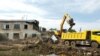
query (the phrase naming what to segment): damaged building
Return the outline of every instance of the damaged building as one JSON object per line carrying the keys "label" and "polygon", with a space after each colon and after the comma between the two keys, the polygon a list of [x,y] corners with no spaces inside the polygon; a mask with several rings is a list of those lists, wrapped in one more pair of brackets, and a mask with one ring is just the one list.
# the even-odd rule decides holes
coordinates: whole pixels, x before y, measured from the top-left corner
{"label": "damaged building", "polygon": [[2,20],[1,22],[0,20],[0,34],[2,34],[6,37],[10,39],[23,39],[36,36],[36,35],[40,34],[38,30],[39,30],[39,22],[36,20],[30,20],[26,21],[22,20],[16,20],[18,21],[14,20],[16,21],[12,20],[13,21],[9,20],[11,21],[6,20]]}

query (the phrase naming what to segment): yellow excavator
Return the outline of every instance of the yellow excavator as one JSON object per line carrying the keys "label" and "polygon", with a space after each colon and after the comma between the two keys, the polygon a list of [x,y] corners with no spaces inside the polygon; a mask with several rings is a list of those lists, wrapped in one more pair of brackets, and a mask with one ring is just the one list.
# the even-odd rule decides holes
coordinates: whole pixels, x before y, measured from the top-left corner
{"label": "yellow excavator", "polygon": [[[57,42],[58,41],[63,43],[67,46],[74,46],[74,48],[77,44],[84,45],[89,45],[89,46],[97,48],[100,44],[100,30],[94,30],[96,31],[90,30],[85,31],[81,32],[78,32],[72,31],[72,28],[75,24],[73,18],[70,17],[69,14],[65,14],[61,23],[60,27],[60,31],[55,31],[51,38],[53,42]],[[67,21],[67,22],[70,26],[70,28],[66,31],[67,32],[63,31],[63,26],[65,21]]]}
{"label": "yellow excavator", "polygon": [[[64,14],[62,21],[60,25],[60,30],[56,31],[58,30],[54,31],[54,35],[52,35],[51,40],[52,38],[53,42],[58,42],[59,40],[60,38],[61,40],[62,33],[65,32],[74,32],[76,31],[71,28],[75,25],[73,18],[70,18],[72,17],[68,14]],[[65,22],[67,22],[69,26],[70,26],[68,30],[67,29],[63,29],[63,26]]]}
{"label": "yellow excavator", "polygon": [[64,31],[63,26],[65,22],[66,21],[69,25],[70,26],[68,30],[66,31],[71,32],[73,30],[74,33],[75,31],[71,28],[75,25],[73,18],[70,18],[72,17],[68,14],[65,14],[63,17],[60,27],[60,31],[54,31],[55,35],[60,36],[61,36],[62,32]]}

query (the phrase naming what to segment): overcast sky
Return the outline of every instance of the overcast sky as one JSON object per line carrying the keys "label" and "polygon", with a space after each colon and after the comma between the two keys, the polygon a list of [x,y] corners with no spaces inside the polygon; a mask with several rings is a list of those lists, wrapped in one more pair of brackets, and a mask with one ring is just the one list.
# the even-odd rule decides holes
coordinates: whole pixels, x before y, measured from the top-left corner
{"label": "overcast sky", "polygon": [[[0,19],[3,20],[31,20],[35,19],[40,21],[40,26],[42,26],[48,28],[55,28],[59,29],[60,25],[62,19],[64,14],[67,13],[74,19],[76,24],[73,29],[75,29],[79,30],[81,28],[84,30],[96,29],[94,30],[100,29],[100,24],[99,26],[100,20],[100,0],[0,0]],[[68,28],[69,27],[68,24],[65,23],[64,28]]]}

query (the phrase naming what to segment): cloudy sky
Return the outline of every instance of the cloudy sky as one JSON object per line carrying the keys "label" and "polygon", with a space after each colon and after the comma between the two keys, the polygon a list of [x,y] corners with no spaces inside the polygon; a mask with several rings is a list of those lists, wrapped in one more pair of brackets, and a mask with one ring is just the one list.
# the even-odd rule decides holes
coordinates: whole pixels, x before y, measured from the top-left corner
{"label": "cloudy sky", "polygon": [[[40,26],[42,26],[48,28],[55,28],[59,29],[61,20],[62,20],[64,14],[67,13],[74,19],[76,24],[73,29],[75,29],[79,30],[81,28],[84,30],[96,29],[94,30],[100,29],[100,24],[99,26],[100,20],[100,0],[0,0],[0,20],[31,20],[35,19],[40,21]],[[65,23],[64,28],[68,28],[69,27],[67,23]]]}

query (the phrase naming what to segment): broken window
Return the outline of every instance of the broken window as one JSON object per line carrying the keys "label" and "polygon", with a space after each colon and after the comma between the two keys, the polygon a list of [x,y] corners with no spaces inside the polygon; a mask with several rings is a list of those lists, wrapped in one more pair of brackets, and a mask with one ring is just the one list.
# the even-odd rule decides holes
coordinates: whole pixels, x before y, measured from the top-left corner
{"label": "broken window", "polygon": [[27,29],[28,27],[28,25],[24,25],[24,29]]}
{"label": "broken window", "polygon": [[15,24],[14,27],[14,29],[20,29],[20,24]]}
{"label": "broken window", "polygon": [[39,30],[39,26],[38,26],[34,24],[33,25],[33,29],[38,30]]}
{"label": "broken window", "polygon": [[9,29],[9,24],[5,24],[4,26],[3,24],[3,29],[7,29],[5,30]]}
{"label": "broken window", "polygon": [[32,34],[32,37],[36,37],[36,34]]}
{"label": "broken window", "polygon": [[[9,34],[10,33],[3,33],[3,36],[7,38],[8,38]],[[0,32],[0,34],[1,34],[1,33]]]}
{"label": "broken window", "polygon": [[10,36],[9,35],[9,33],[6,33],[6,37]]}
{"label": "broken window", "polygon": [[27,38],[27,34],[25,34],[25,38]]}
{"label": "broken window", "polygon": [[20,37],[19,38],[19,33],[14,33],[13,39],[14,38],[15,39],[19,39]]}
{"label": "broken window", "polygon": [[6,29],[9,29],[9,25],[6,25]]}

